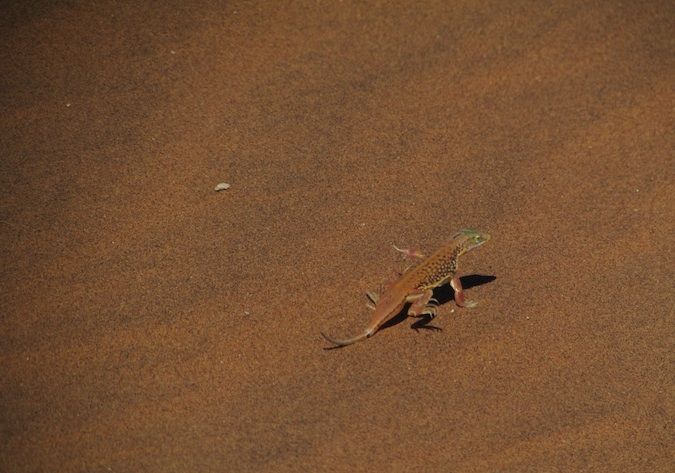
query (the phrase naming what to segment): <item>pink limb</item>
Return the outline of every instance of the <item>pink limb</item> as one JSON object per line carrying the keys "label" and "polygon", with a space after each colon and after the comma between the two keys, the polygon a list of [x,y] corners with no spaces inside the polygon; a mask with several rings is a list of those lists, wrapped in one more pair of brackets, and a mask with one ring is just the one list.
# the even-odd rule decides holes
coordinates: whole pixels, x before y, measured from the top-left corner
{"label": "pink limb", "polygon": [[418,250],[414,249],[403,249],[399,248],[395,245],[392,245],[394,249],[400,252],[406,256],[409,257],[421,258],[425,258],[425,255]]}
{"label": "pink limb", "polygon": [[432,298],[434,292],[430,289],[423,292],[409,295],[406,299],[407,302],[412,302],[412,304],[408,310],[408,315],[414,317],[420,317],[426,315],[431,317],[435,317],[437,312],[437,305],[431,302],[438,302]]}
{"label": "pink limb", "polygon": [[465,297],[461,282],[459,277],[455,276],[450,280],[450,284],[454,291],[455,292],[454,297],[456,304],[461,307],[472,308],[477,306],[477,302],[465,299]]}

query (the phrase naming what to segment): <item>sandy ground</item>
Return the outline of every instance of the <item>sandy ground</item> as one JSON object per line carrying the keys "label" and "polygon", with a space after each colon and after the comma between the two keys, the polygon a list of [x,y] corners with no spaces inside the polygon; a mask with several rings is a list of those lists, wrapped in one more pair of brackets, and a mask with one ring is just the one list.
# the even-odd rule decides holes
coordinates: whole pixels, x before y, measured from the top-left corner
{"label": "sandy ground", "polygon": [[[580,471],[665,472],[675,467],[674,166],[675,4],[671,1],[442,1],[422,2],[214,2],[128,2],[3,3],[0,32],[0,233],[2,249],[0,312],[0,472],[251,472],[319,471],[566,472]],[[366,342],[331,351],[318,332],[347,337],[363,329],[369,317],[365,296],[406,265],[390,244],[433,250],[463,226],[488,231],[493,240],[460,261],[461,273],[475,283],[466,293],[480,305],[470,310],[456,308],[446,293],[433,330],[412,330],[414,320],[400,318]],[[219,181],[232,184],[228,191],[212,191]]]}

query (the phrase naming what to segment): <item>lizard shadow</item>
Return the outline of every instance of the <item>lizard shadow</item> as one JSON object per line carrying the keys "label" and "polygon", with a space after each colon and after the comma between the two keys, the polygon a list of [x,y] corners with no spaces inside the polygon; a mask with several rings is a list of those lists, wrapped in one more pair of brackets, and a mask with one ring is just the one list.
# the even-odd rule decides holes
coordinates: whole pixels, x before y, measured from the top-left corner
{"label": "lizard shadow", "polygon": [[[489,283],[497,279],[496,276],[475,274],[461,277],[460,279],[463,289],[467,289]],[[449,284],[445,284],[433,290],[433,298],[438,301],[438,306],[440,306],[454,300],[454,291]],[[407,311],[411,304],[407,303],[401,311],[382,325],[378,330],[385,330],[399,324],[408,318]],[[435,318],[427,315],[419,318],[411,325],[411,329],[418,331],[420,329],[439,331],[443,329],[429,324]],[[332,350],[342,348],[342,346],[331,346],[323,348],[326,350]]]}
{"label": "lizard shadow", "polygon": [[[464,276],[460,278],[463,289],[467,289],[489,283],[495,280],[497,276],[473,274],[473,275]],[[451,301],[454,301],[454,291],[450,285],[446,283],[439,287],[434,289],[432,297],[438,301],[438,306],[441,306]],[[442,328],[430,324],[434,317],[427,315],[418,318],[410,327],[417,331],[421,329],[437,331],[442,331]],[[383,324],[379,330],[383,330],[399,324],[408,318],[407,312],[410,304],[406,304],[402,310],[395,316]]]}

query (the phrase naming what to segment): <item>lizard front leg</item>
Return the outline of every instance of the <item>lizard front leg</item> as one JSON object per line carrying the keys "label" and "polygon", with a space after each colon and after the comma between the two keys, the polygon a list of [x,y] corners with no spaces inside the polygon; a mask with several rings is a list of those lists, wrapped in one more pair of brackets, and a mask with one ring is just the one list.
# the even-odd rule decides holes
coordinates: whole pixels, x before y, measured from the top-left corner
{"label": "lizard front leg", "polygon": [[409,257],[413,257],[422,259],[426,257],[425,256],[421,251],[414,249],[405,249],[399,248],[395,245],[392,245],[394,249],[406,256]]}
{"label": "lizard front leg", "polygon": [[477,302],[465,299],[464,291],[463,290],[460,279],[457,275],[450,280],[450,284],[454,291],[455,292],[454,297],[455,301],[458,306],[468,308],[472,308],[477,306]]}

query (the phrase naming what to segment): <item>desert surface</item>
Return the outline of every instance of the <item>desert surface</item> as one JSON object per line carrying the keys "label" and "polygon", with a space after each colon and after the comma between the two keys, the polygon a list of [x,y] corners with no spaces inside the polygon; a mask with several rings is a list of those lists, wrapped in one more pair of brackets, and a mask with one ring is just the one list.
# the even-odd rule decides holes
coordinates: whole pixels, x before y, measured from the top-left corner
{"label": "desert surface", "polygon": [[[675,223],[675,4],[671,1],[480,1],[364,2],[347,0],[294,2],[5,2],[0,21],[0,247],[0,472],[225,472],[376,471],[399,472],[666,472],[675,469],[674,247]],[[477,308],[457,308],[448,288],[440,288],[438,316],[421,328],[418,319],[397,316],[371,339],[333,350],[319,332],[345,338],[363,330],[370,318],[365,292],[375,291],[409,264],[391,245],[432,252],[463,227],[489,232],[491,241],[459,259],[460,274]]]}

